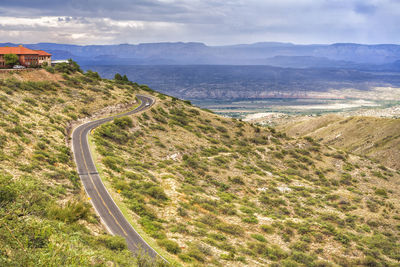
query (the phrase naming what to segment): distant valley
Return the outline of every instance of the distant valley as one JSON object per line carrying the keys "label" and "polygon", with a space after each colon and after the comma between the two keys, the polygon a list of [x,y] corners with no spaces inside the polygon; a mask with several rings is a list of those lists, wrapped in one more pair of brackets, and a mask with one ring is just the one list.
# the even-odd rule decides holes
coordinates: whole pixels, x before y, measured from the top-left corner
{"label": "distant valley", "polygon": [[[205,65],[175,66],[98,66],[84,66],[84,68],[99,72],[102,76],[110,78],[116,73],[126,74],[130,79],[139,83],[144,83],[157,90],[177,97],[191,100],[208,99],[221,100],[244,99],[287,98],[318,98],[318,94],[309,92],[319,92],[325,98],[322,93],[332,90],[354,89],[366,91],[378,87],[400,87],[400,73],[370,72],[345,69],[300,69],[265,66],[239,66]],[[341,96],[336,94],[336,98]]]}
{"label": "distant valley", "polygon": [[[131,81],[147,85],[156,90],[179,98],[193,101],[199,106],[212,109],[222,114],[236,116],[238,103],[239,109],[248,112],[275,111],[269,104],[276,99],[293,99],[288,102],[281,102],[283,106],[287,105],[297,107],[286,111],[290,113],[296,112],[307,113],[320,111],[310,108],[325,105],[332,107],[355,107],[352,101],[359,99],[374,101],[366,106],[387,107],[398,105],[400,81],[400,46],[391,44],[371,45],[344,43],[325,45],[299,45],[288,43],[262,43],[219,46],[209,46],[202,43],[158,43],[107,45],[90,45],[84,46],[48,43],[26,44],[25,46],[34,49],[44,49],[52,54],[54,59],[74,58],[85,70],[97,71],[102,77],[113,78],[116,73],[126,75]],[[256,101],[267,101],[262,105],[245,104],[247,100]],[[297,99],[302,103],[307,102],[308,107],[298,107]],[[338,111],[330,107],[329,112]],[[8,43],[3,45],[17,45]]]}

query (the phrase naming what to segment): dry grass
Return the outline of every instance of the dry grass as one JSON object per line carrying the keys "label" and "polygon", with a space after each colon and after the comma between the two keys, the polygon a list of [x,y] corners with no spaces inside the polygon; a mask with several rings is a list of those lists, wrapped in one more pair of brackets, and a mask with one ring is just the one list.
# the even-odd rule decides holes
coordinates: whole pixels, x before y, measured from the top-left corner
{"label": "dry grass", "polygon": [[315,118],[306,118],[289,123],[281,125],[278,128],[284,131],[290,136],[310,136],[321,141],[323,143],[360,155],[370,157],[391,168],[400,169],[400,119],[365,117],[344,117],[336,115],[328,115]]}
{"label": "dry grass", "polygon": [[[271,128],[258,127],[235,120],[220,117],[164,96],[153,110],[141,115],[131,117],[133,126],[128,129],[121,129],[112,123],[96,130],[95,136],[98,152],[103,155],[97,161],[106,170],[104,174],[115,190],[120,190],[126,205],[140,216],[138,223],[147,234],[157,242],[168,240],[175,242],[182,248],[180,253],[170,253],[170,257],[184,264],[206,266],[242,266],[246,263],[250,266],[264,266],[268,264],[296,264],[310,266],[325,261],[337,264],[363,264],[371,259],[365,257],[374,249],[372,244],[365,245],[365,239],[380,233],[389,234],[396,241],[399,233],[396,227],[399,210],[399,174],[389,170],[382,170],[379,165],[368,159],[326,147],[311,139],[289,138]],[[146,191],[145,186],[158,187],[161,195],[166,195],[167,199],[159,200],[157,196]],[[394,264],[393,256],[380,254],[376,260],[382,263]],[[389,194],[383,202],[376,194],[377,187]],[[261,229],[263,224],[273,228],[273,233],[267,233]],[[123,133],[128,133],[126,141],[117,141]],[[106,137],[107,129],[113,129],[114,135]],[[385,227],[374,225],[375,220],[381,222]],[[113,159],[117,163],[108,166],[109,159]],[[372,174],[381,171],[382,177]],[[145,208],[151,213],[142,213]],[[394,244],[393,251],[399,250]],[[142,219],[152,217],[150,221]],[[177,109],[182,115],[176,114]]]}
{"label": "dry grass", "polygon": [[125,265],[135,265],[135,260],[127,249],[119,250],[125,246],[117,239],[105,237],[106,232],[90,205],[80,184],[68,143],[68,130],[74,120],[84,120],[88,117],[101,116],[124,109],[135,102],[135,92],[141,91],[138,86],[117,84],[111,81],[93,79],[86,75],[78,73],[70,75],[52,74],[44,70],[32,70],[28,71],[0,73],[0,192],[0,241],[0,266],[13,266],[17,263],[23,266],[32,266],[39,263],[45,266],[86,266],[90,265],[107,266],[111,264]]}

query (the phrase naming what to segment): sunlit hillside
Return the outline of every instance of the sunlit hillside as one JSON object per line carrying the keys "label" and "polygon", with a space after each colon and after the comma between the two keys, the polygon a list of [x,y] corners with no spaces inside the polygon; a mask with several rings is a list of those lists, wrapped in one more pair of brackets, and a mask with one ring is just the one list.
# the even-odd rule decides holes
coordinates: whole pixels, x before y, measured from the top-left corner
{"label": "sunlit hillside", "polygon": [[312,266],[385,264],[396,266],[399,253],[399,173],[389,169],[368,159],[323,145],[311,138],[291,138],[273,128],[258,127],[233,119],[224,118],[192,106],[188,103],[167,96],[159,95],[156,105],[141,115],[114,121],[100,127],[94,132],[92,140],[96,147],[98,165],[101,169],[104,179],[129,218],[151,243],[166,250],[168,258],[184,265],[203,266]]}
{"label": "sunlit hillside", "polygon": [[136,105],[135,93],[151,95],[156,98],[156,104],[144,113],[115,120],[96,129],[89,137],[101,177],[124,214],[142,237],[174,266],[329,266],[342,265],[397,266],[400,250],[398,239],[400,228],[399,173],[369,159],[328,146],[311,137],[291,137],[273,128],[255,126],[238,120],[225,118],[195,107],[188,102],[154,92],[147,87],[124,81],[102,79],[94,72],[81,73],[76,65],[62,68],[0,74],[0,96],[1,100],[0,151],[0,265],[87,266],[136,266],[138,262],[127,249],[123,238],[108,236],[95,213],[83,190],[73,162],[69,137],[72,128],[82,122],[126,110]]}

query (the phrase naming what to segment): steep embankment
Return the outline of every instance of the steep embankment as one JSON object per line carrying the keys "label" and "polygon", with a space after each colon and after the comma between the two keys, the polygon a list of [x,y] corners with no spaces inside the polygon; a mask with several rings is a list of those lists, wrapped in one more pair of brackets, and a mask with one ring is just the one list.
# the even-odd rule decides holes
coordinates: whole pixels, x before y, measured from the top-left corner
{"label": "steep embankment", "polygon": [[399,174],[369,160],[324,146],[310,138],[292,139],[271,128],[262,128],[232,119],[224,118],[194,107],[188,103],[166,96],[159,95],[157,103],[153,108],[140,116],[126,117],[104,125],[95,130],[93,137],[98,156],[97,160],[104,180],[130,218],[152,243],[156,243],[169,253],[169,257],[185,265],[206,266],[265,266],[269,264],[288,266],[317,266],[375,264],[395,265],[399,257],[399,242],[400,194]]}
{"label": "steep embankment", "polygon": [[135,261],[122,238],[109,236],[105,231],[89,202],[79,180],[67,141],[71,122],[99,111],[103,115],[130,107],[135,101],[135,93],[140,91],[139,87],[130,83],[122,84],[107,80],[102,80],[94,73],[80,74],[74,66],[65,66],[61,71],[53,74],[43,70],[0,73],[0,250],[0,266],[109,266],[113,263],[125,266],[135,265]]}
{"label": "steep embankment", "polygon": [[365,117],[345,117],[332,115],[328,115],[310,119],[310,118],[293,122],[279,126],[278,128],[285,132],[290,136],[310,136],[318,140],[322,143],[336,147],[356,154],[370,157],[389,167],[400,170],[400,119]]}

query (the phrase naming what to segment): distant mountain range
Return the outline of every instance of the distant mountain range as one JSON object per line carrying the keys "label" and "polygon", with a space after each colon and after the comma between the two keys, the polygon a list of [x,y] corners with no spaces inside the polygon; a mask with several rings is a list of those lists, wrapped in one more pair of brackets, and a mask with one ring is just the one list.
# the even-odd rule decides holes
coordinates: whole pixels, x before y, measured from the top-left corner
{"label": "distant mountain range", "polygon": [[[82,65],[268,65],[280,67],[305,68],[347,68],[365,70],[400,71],[400,45],[391,44],[369,45],[346,43],[342,43],[327,45],[299,45],[288,43],[276,43],[272,42],[223,46],[208,46],[202,43],[189,42],[189,43],[178,42],[174,43],[149,43],[134,45],[129,44],[109,45],[89,45],[85,46],[49,43],[25,44],[26,47],[33,49],[42,49],[52,53],[54,59],[63,59],[72,58]],[[1,46],[14,46],[19,44],[7,43],[2,43]]]}
{"label": "distant mountain range", "polygon": [[363,71],[351,69],[329,68],[286,68],[270,66],[238,66],[216,65],[177,65],[171,66],[165,65],[145,66],[111,65],[107,66],[97,65],[83,67],[98,72],[102,77],[113,78],[115,73],[126,74],[130,80],[143,84],[146,84],[158,91],[181,98],[192,100],[201,100],[212,99],[216,100],[239,99],[286,98],[301,98],[307,96],[308,92],[326,92],[334,89],[338,90],[347,89],[369,90],[375,87],[400,87],[400,72]]}
{"label": "distant mountain range", "polygon": [[[377,87],[400,87],[400,45],[389,44],[375,45],[352,44],[312,45],[297,45],[289,43],[262,43],[221,46],[208,46],[202,43],[152,43],[133,45],[128,44],[112,45],[89,45],[85,46],[49,43],[25,44],[26,48],[41,49],[53,54],[53,59],[75,59],[85,70],[90,69],[98,72],[102,77],[113,78],[115,73],[126,74],[130,80],[148,85],[154,89],[181,98],[196,100],[215,99],[219,100],[234,99],[249,99],[279,97],[304,97],[309,92],[325,92],[334,89],[350,89],[367,90]],[[19,44],[5,43],[0,46],[15,46]]]}

